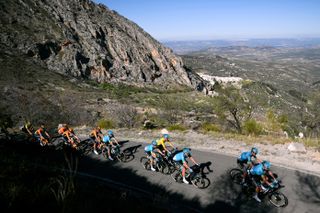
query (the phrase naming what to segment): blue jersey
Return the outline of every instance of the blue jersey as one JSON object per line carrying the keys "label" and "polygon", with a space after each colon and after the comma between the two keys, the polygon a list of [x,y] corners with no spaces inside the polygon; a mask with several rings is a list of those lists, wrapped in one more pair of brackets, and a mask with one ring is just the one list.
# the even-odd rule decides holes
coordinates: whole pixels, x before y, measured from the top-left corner
{"label": "blue jersey", "polygon": [[250,170],[250,174],[260,176],[264,174],[264,171],[263,166],[261,163],[255,166],[251,169]]}
{"label": "blue jersey", "polygon": [[243,161],[251,162],[251,158],[253,157],[251,153],[252,152],[243,152],[240,157],[240,160]]}
{"label": "blue jersey", "polygon": [[154,148],[152,144],[148,145],[143,149],[147,152],[151,152],[155,149]]}
{"label": "blue jersey", "polygon": [[103,142],[107,144],[110,143],[110,137],[107,135],[105,135],[102,140]]}
{"label": "blue jersey", "polygon": [[174,161],[180,161],[185,162],[185,157],[183,152],[180,152],[176,154],[173,158]]}

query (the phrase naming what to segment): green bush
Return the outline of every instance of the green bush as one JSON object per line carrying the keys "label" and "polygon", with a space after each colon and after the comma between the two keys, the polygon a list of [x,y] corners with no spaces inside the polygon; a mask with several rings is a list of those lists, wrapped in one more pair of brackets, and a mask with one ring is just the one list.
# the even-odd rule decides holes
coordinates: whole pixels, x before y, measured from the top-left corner
{"label": "green bush", "polygon": [[102,129],[110,129],[115,128],[114,122],[110,120],[104,119],[102,119],[98,121],[97,125]]}
{"label": "green bush", "polygon": [[253,119],[250,119],[246,121],[245,122],[243,126],[243,129],[247,135],[260,135],[263,131],[263,130],[262,126]]}
{"label": "green bush", "polygon": [[184,126],[180,124],[173,124],[175,125],[168,126],[167,130],[168,129],[170,131],[184,131],[188,129]]}
{"label": "green bush", "polygon": [[206,132],[220,132],[221,130],[221,129],[218,125],[210,123],[205,122],[207,123],[202,124],[201,129],[202,130]]}

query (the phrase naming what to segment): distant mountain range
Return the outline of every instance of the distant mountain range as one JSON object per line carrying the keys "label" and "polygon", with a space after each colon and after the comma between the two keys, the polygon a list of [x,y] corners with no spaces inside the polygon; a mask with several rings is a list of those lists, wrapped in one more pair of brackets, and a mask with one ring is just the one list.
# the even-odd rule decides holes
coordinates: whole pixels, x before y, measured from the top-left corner
{"label": "distant mountain range", "polygon": [[181,41],[163,41],[162,43],[173,50],[175,52],[179,54],[183,54],[195,51],[203,50],[208,48],[215,47],[225,47],[236,46],[259,47],[282,47],[299,48],[320,47],[320,38],[300,38],[302,39],[294,38],[273,38],[271,39],[258,39],[236,40],[197,40],[187,41],[189,40]]}

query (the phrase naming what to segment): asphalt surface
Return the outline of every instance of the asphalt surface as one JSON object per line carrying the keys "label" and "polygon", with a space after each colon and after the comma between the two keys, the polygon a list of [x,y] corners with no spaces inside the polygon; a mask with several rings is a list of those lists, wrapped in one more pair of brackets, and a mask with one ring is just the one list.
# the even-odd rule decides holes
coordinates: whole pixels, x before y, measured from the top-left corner
{"label": "asphalt surface", "polygon": [[182,183],[177,183],[172,179],[170,175],[145,170],[140,163],[140,158],[145,155],[143,149],[146,144],[143,144],[130,141],[123,144],[122,150],[131,150],[135,157],[132,161],[126,163],[120,162],[113,162],[105,159],[92,153],[84,160],[80,162],[79,172],[94,178],[107,181],[121,184],[135,190],[153,197],[153,202],[157,205],[168,205],[167,207],[170,212],[182,212],[181,205],[192,212],[211,212],[215,210],[229,212],[279,212],[302,213],[320,213],[320,177],[272,165],[271,167],[272,171],[278,174],[279,178],[286,187],[279,190],[287,196],[289,203],[285,208],[277,208],[270,204],[266,198],[260,204],[250,197],[248,197],[241,192],[241,187],[230,180],[228,171],[233,168],[237,167],[235,158],[230,156],[196,150],[192,150],[193,156],[198,163],[212,162],[210,168],[214,171],[206,176],[211,180],[211,185],[205,189],[198,189],[193,186]]}

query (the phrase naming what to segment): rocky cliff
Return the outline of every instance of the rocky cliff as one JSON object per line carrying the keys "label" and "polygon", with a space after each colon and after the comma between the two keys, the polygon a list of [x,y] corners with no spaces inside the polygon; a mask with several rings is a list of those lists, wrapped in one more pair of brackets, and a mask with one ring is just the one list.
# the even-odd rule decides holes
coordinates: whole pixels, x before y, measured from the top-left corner
{"label": "rocky cliff", "polygon": [[38,62],[52,71],[84,79],[89,79],[101,82],[123,82],[135,85],[161,84],[165,86],[174,85],[185,85],[200,89],[198,84],[202,85],[202,79],[192,72],[184,68],[181,58],[175,56],[172,50],[163,46],[142,29],[134,23],[103,5],[98,5],[89,0],[12,0],[8,1],[0,0],[1,23],[0,28],[1,32],[0,43],[2,50],[27,54],[30,58]]}

